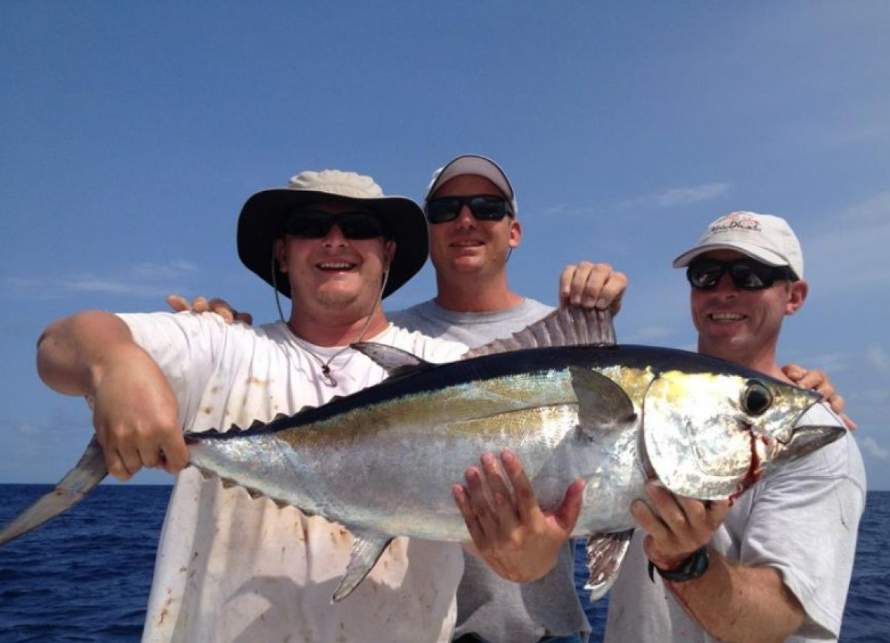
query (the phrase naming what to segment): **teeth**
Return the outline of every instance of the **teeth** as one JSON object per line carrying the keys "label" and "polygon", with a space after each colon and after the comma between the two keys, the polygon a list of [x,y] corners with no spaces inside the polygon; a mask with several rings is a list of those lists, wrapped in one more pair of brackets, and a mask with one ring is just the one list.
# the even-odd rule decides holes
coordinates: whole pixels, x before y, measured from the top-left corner
{"label": "teeth", "polygon": [[452,245],[456,247],[474,247],[483,245],[481,241],[461,241],[459,242],[454,242]]}
{"label": "teeth", "polygon": [[325,270],[348,270],[352,268],[354,264],[346,263],[325,262],[318,264],[318,267]]}
{"label": "teeth", "polygon": [[712,320],[719,321],[738,321],[744,318],[744,315],[735,313],[712,313],[710,316]]}

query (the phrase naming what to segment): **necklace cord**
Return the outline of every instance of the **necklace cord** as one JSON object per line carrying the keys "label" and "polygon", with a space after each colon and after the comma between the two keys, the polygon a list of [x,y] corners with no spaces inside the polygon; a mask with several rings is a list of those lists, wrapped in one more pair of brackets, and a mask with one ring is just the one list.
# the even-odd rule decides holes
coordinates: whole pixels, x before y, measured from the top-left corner
{"label": "necklace cord", "polygon": [[302,348],[318,362],[320,366],[322,378],[325,384],[330,387],[335,387],[339,384],[332,373],[331,364],[334,359],[350,348],[351,344],[360,342],[364,337],[378,308],[381,304],[383,295],[389,276],[389,270],[384,270],[381,287],[378,292],[371,310],[360,333],[355,341],[344,346],[325,361],[305,345],[306,341],[295,332],[289,321],[285,320],[280,302],[279,292],[276,281],[275,258],[273,254],[272,261],[272,284],[276,304],[281,321],[285,324],[292,334],[299,342]]}

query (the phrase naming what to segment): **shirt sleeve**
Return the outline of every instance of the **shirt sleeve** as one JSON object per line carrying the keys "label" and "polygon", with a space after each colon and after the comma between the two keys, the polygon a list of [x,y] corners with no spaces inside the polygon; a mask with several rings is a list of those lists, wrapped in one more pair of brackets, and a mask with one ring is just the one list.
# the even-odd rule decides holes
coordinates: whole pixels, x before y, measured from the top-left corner
{"label": "shirt sleeve", "polygon": [[214,369],[215,353],[214,347],[221,344],[220,338],[225,334],[224,322],[213,315],[198,315],[190,313],[134,313],[118,315],[128,326],[136,343],[150,354],[165,375],[177,398],[178,404],[178,418],[181,426],[192,426],[202,393]]}

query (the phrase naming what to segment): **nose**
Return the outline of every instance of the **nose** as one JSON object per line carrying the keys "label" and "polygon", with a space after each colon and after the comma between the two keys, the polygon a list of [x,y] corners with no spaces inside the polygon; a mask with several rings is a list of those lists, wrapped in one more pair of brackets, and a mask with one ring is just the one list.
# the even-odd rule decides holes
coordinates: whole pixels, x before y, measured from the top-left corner
{"label": "nose", "polygon": [[345,246],[347,243],[346,238],[343,234],[338,224],[334,223],[322,241],[324,246],[336,247]]}
{"label": "nose", "polygon": [[723,295],[735,295],[739,290],[733,281],[729,272],[727,271],[722,274],[712,292],[714,292]]}
{"label": "nose", "polygon": [[463,204],[455,221],[457,226],[462,228],[465,227],[475,227],[476,220],[472,213],[468,204]]}

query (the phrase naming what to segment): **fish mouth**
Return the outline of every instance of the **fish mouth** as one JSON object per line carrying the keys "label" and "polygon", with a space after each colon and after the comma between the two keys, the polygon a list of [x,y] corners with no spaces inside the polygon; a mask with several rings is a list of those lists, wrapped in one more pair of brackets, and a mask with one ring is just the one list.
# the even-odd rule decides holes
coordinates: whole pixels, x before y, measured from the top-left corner
{"label": "fish mouth", "polygon": [[841,426],[833,425],[803,425],[796,426],[787,440],[776,440],[783,445],[781,449],[771,461],[775,463],[785,463],[793,461],[809,454],[841,438],[847,433],[847,429]]}

